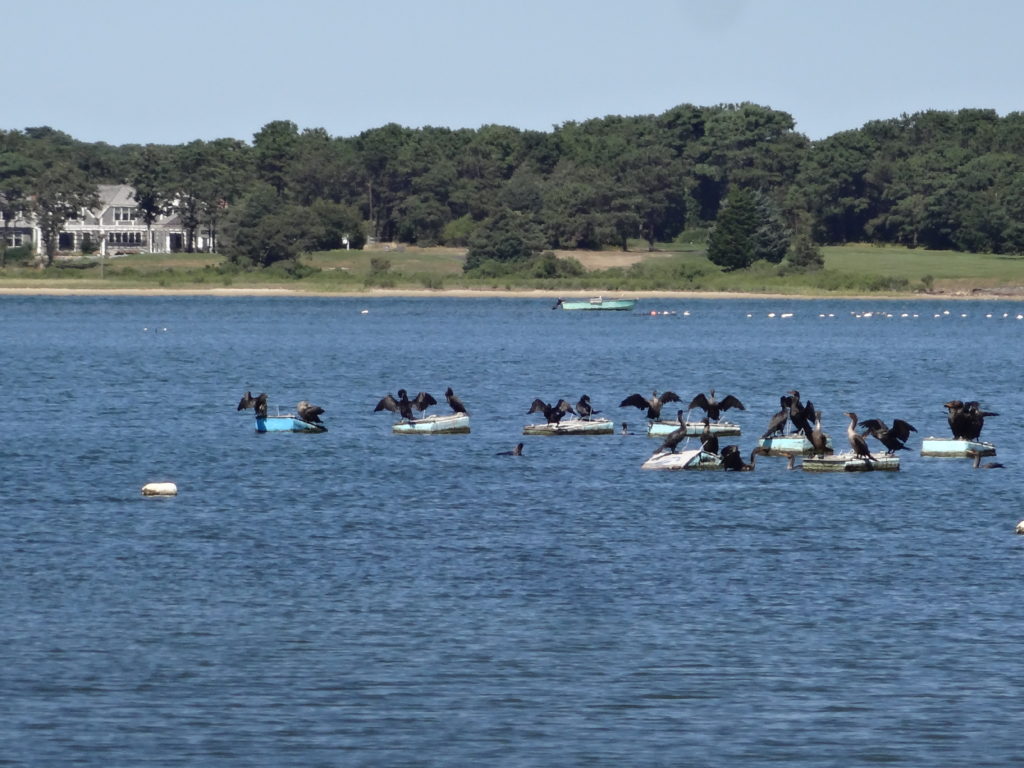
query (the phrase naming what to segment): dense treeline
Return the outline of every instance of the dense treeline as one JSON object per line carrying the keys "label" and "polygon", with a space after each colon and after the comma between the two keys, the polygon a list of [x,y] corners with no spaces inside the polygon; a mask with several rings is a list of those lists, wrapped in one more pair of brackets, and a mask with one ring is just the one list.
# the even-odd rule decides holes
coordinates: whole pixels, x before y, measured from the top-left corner
{"label": "dense treeline", "polygon": [[712,229],[708,257],[730,270],[760,258],[778,262],[788,253],[813,254],[813,244],[864,241],[981,252],[1024,253],[1024,114],[999,116],[992,110],[932,111],[867,124],[814,143],[795,131],[791,115],[755,104],[707,106],[681,105],[657,116],[611,117],[563,124],[546,133],[489,124],[478,129],[406,128],[391,123],[350,138],[333,137],[320,128],[300,130],[292,121],[269,122],[248,143],[233,138],[177,146],[89,144],[47,127],[0,132],[0,204],[7,220],[15,210],[31,209],[39,216],[51,256],[57,231],[74,207],[91,203],[97,183],[132,183],[145,221],[170,210],[181,216],[188,250],[202,231],[217,250],[241,264],[265,265],[294,257],[299,251],[341,248],[345,237],[356,248],[368,238],[426,245],[468,246],[467,270],[500,270],[506,263],[529,261],[547,249],[626,247],[628,241],[669,242],[687,230]]}

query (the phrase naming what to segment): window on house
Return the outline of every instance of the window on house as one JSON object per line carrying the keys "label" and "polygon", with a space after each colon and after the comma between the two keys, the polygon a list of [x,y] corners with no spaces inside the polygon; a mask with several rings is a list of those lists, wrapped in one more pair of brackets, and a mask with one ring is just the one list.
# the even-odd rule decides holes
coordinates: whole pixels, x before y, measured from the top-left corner
{"label": "window on house", "polygon": [[113,207],[113,217],[115,222],[130,222],[135,221],[138,217],[138,209],[134,207]]}

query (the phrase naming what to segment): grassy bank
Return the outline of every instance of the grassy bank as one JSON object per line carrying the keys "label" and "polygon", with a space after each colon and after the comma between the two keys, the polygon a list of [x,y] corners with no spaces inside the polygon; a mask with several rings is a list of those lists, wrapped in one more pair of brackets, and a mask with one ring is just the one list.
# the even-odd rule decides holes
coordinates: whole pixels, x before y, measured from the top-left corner
{"label": "grassy bank", "polygon": [[899,294],[927,291],[942,294],[979,292],[1024,293],[1024,257],[915,250],[858,244],[823,248],[825,269],[811,272],[795,272],[784,265],[756,264],[748,269],[725,274],[706,259],[702,247],[667,244],[650,253],[639,243],[631,251],[561,252],[558,256],[574,258],[585,268],[580,276],[556,279],[521,274],[486,278],[467,277],[462,270],[464,251],[444,248],[382,247],[364,251],[335,251],[306,255],[297,268],[278,266],[265,270],[241,271],[211,254],[140,254],[100,260],[86,258],[63,261],[45,270],[11,264],[0,272],[0,289],[37,288],[201,290],[219,288],[250,289],[280,288],[321,293],[358,293],[377,288],[405,290],[553,290],[563,292],[693,291],[821,295]]}

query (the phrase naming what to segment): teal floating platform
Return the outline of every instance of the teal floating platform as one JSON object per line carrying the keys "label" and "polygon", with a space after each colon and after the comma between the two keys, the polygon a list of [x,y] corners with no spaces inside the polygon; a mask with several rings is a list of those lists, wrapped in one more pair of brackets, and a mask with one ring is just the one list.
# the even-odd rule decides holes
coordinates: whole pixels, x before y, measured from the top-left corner
{"label": "teal floating platform", "polygon": [[996,456],[996,447],[992,442],[976,441],[962,439],[931,437],[922,438],[920,455],[931,457],[970,458],[976,453],[982,456]]}
{"label": "teal floating platform", "polygon": [[607,299],[599,296],[588,299],[575,299],[565,300],[559,299],[554,308],[560,308],[564,310],[595,310],[632,311],[636,303],[636,299]]}
{"label": "teal floating platform", "polygon": [[[768,456],[786,456],[790,454],[805,456],[813,455],[814,451],[812,444],[802,433],[776,437],[760,438],[758,443],[760,447],[764,448]],[[826,441],[827,452],[832,453],[832,442],[830,436]]]}
{"label": "teal floating platform", "polygon": [[[647,433],[649,437],[663,438],[675,431],[680,426],[678,421],[654,421],[649,424]],[[740,425],[724,421],[710,424],[710,433],[715,436],[737,436],[741,435]],[[699,436],[703,434],[704,426],[703,422],[686,422],[686,436]]]}
{"label": "teal floating platform", "polygon": [[316,433],[327,432],[327,427],[323,425],[305,421],[293,415],[275,415],[264,417],[256,417],[255,422],[255,429],[257,433],[278,432],[297,432]]}
{"label": "teal floating platform", "polygon": [[466,434],[471,432],[469,415],[462,413],[447,415],[433,415],[418,419],[401,421],[394,424],[391,430],[397,434]]}
{"label": "teal floating platform", "polygon": [[580,418],[556,423],[537,424],[524,426],[523,435],[601,435],[614,433],[614,423],[608,419],[585,420]]}

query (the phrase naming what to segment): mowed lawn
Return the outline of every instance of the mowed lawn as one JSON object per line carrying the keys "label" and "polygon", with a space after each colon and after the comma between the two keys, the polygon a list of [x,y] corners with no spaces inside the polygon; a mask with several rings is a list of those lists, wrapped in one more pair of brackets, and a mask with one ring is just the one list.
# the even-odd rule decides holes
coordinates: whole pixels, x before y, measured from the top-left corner
{"label": "mowed lawn", "polygon": [[909,279],[914,284],[929,275],[937,281],[967,281],[989,285],[1024,285],[1024,256],[964,253],[861,244],[822,247],[827,269],[861,275],[867,274]]}

